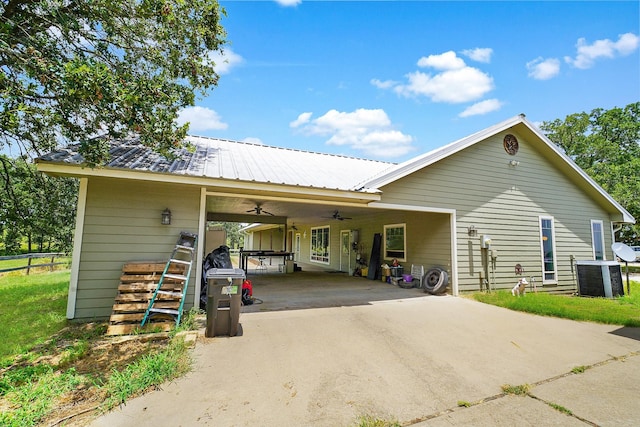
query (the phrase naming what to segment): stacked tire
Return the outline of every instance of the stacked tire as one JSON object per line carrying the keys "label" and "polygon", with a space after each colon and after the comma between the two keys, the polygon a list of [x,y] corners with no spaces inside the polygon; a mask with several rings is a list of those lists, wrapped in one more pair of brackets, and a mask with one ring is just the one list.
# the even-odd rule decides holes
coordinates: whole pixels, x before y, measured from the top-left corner
{"label": "stacked tire", "polygon": [[429,294],[436,295],[441,294],[445,292],[448,284],[448,275],[446,271],[440,268],[436,268],[429,269],[425,274],[423,280],[423,284],[424,292]]}

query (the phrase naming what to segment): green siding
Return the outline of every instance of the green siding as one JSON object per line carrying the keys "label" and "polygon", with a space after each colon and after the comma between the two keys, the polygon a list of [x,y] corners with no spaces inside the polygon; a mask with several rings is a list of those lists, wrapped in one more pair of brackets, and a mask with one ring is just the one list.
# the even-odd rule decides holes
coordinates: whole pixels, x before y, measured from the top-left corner
{"label": "green siding", "polygon": [[[370,266],[370,259],[373,242],[374,234],[379,233],[383,235],[383,225],[406,223],[406,261],[402,262],[406,273],[410,272],[411,264],[423,265],[426,270],[432,267],[439,267],[451,272],[451,255],[449,214],[400,211],[387,211],[372,209],[371,214],[340,222],[336,221],[314,225],[315,226],[330,226],[330,265],[309,262],[310,246],[310,228],[298,227],[301,234],[307,230],[307,239],[301,238],[301,262],[325,268],[338,270],[340,266],[340,230],[358,229],[360,242],[359,249],[362,256],[367,262],[369,268],[380,268],[380,265]],[[381,250],[381,264],[385,263],[390,264],[391,259],[383,259]],[[352,257],[352,267],[355,261]]]}
{"label": "green siding", "polygon": [[[193,187],[102,178],[89,178],[77,295],[74,319],[107,318],[111,313],[122,267],[125,263],[135,261],[167,261],[181,231],[197,232],[200,194],[199,189]],[[194,297],[196,267],[194,263],[185,306],[191,308]],[[168,207],[172,213],[172,224],[167,227],[160,224],[161,212]]]}
{"label": "green siding", "polygon": [[[498,288],[511,288],[517,280],[515,265],[519,263],[524,267],[526,277],[535,276],[539,288],[541,284],[541,258],[539,228],[539,216],[554,216],[558,278],[557,283],[544,287],[550,290],[568,292],[575,290],[576,285],[570,262],[571,254],[577,259],[592,259],[590,219],[604,221],[605,249],[611,246],[610,219],[609,214],[560,171],[548,163],[532,144],[517,135],[521,147],[517,155],[509,156],[502,147],[503,133],[483,141],[384,187],[383,203],[406,204],[437,208],[455,209],[457,218],[457,242],[459,291],[479,290],[479,273],[482,268],[479,236],[485,234],[492,236],[492,248],[498,251],[495,279]],[[468,236],[467,228],[473,224],[479,235],[473,238]],[[509,166],[509,160],[520,161],[518,166]],[[611,251],[606,256],[611,260]]]}

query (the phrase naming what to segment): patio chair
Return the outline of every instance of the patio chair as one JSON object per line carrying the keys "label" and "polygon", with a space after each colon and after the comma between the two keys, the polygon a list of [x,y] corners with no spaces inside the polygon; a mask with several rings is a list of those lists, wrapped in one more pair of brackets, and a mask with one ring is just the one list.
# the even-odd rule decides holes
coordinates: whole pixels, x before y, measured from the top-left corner
{"label": "patio chair", "polygon": [[267,267],[264,263],[265,257],[258,257],[259,263],[256,267],[256,274],[262,272],[264,272],[263,273],[267,271]]}

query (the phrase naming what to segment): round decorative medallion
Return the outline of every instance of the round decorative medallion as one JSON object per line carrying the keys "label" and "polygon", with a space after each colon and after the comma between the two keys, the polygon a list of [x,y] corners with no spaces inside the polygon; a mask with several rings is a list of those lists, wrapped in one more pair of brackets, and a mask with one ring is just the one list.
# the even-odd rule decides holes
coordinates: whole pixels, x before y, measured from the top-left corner
{"label": "round decorative medallion", "polygon": [[518,142],[515,136],[511,134],[507,134],[504,138],[503,143],[504,148],[507,153],[511,155],[515,155],[518,152],[519,146]]}

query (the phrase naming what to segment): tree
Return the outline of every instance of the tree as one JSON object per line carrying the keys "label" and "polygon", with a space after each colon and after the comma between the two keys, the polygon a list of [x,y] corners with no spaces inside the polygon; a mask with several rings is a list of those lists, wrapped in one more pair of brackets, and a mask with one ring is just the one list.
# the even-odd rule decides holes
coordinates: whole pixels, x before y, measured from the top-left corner
{"label": "tree", "polygon": [[5,156],[0,156],[0,224],[2,229],[0,235],[3,239],[6,253],[19,253],[22,238],[26,238],[28,251],[56,251],[67,252],[71,250],[74,226],[78,184],[76,179],[49,177],[37,171],[34,165],[24,158],[10,159]]}
{"label": "tree", "polygon": [[187,125],[178,126],[175,121],[178,111],[194,104],[196,94],[205,92],[217,85],[218,77],[211,54],[222,51],[226,35],[219,21],[225,12],[215,0],[5,0],[0,5],[0,149],[7,144],[17,145],[21,151],[39,154],[63,143],[80,143],[80,151],[89,164],[101,164],[107,159],[109,141],[134,132],[139,135],[142,143],[165,155],[170,155],[172,148],[181,145],[187,131]]}
{"label": "tree", "polygon": [[[583,112],[567,116],[564,121],[557,119],[551,122],[543,122],[541,128],[551,140],[555,143],[601,186],[640,222],[640,154],[640,102],[630,104],[623,108],[614,108],[610,110],[595,109],[589,114]],[[640,244],[640,224],[625,226],[618,233],[617,240],[633,244]]]}

